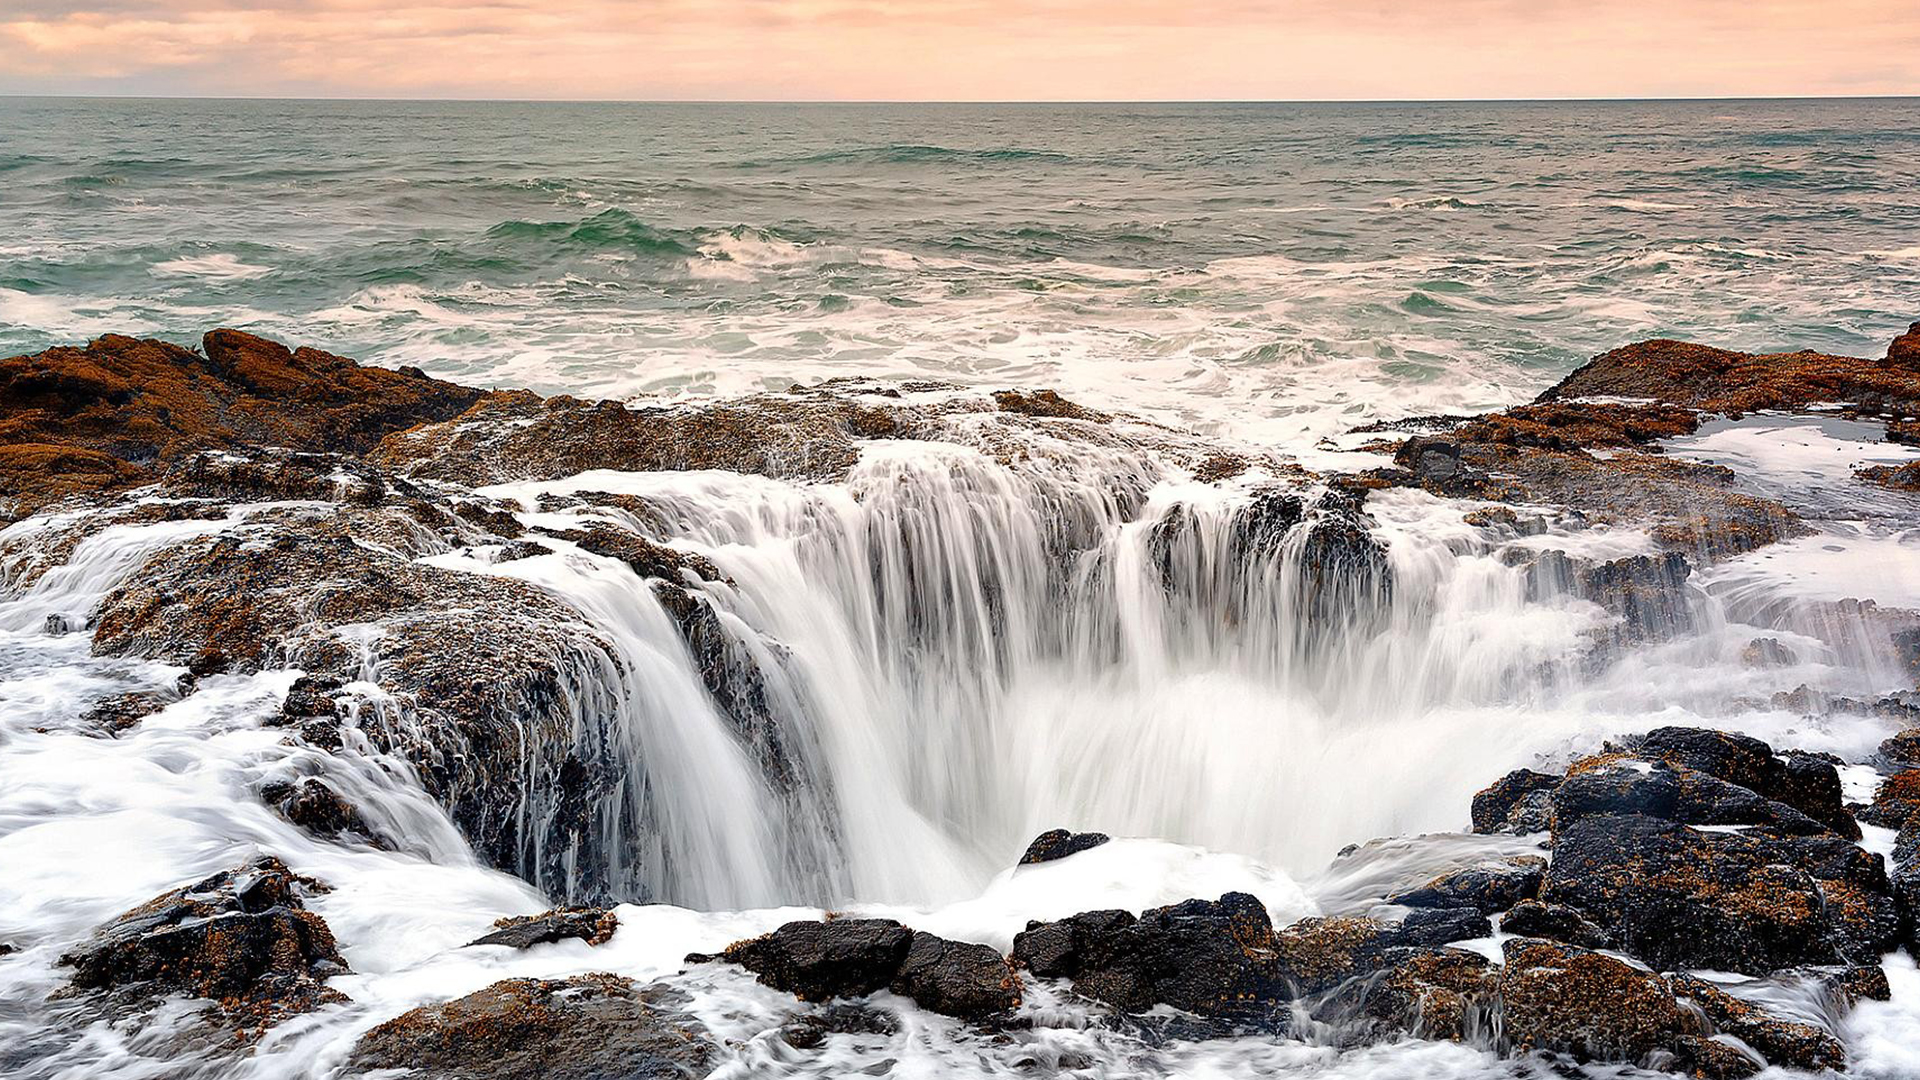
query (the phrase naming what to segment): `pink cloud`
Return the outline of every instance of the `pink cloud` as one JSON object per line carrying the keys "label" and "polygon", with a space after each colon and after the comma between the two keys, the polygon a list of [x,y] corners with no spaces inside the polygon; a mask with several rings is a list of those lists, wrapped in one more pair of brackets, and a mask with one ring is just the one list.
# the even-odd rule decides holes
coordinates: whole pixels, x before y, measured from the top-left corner
{"label": "pink cloud", "polygon": [[1904,62],[1920,43],[1909,0],[1670,0],[1599,5],[1573,0],[1460,0],[1452,4],[1316,0],[504,0],[22,0],[0,15],[0,90],[465,97],[923,99],[1397,98],[1920,93],[1920,68]]}

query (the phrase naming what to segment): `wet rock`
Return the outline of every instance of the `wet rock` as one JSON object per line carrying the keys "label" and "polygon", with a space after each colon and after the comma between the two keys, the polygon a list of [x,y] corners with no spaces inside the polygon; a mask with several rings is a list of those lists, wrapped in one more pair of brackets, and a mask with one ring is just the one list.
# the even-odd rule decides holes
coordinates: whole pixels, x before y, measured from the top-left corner
{"label": "wet rock", "polygon": [[1695,976],[1681,974],[1668,977],[1675,995],[1699,1008],[1715,1032],[1733,1036],[1759,1052],[1769,1064],[1808,1071],[1832,1070],[1845,1071],[1848,1059],[1843,1044],[1824,1028],[1771,1014],[1755,1004],[1740,999]]}
{"label": "wet rock", "polygon": [[1821,403],[1844,402],[1906,416],[1920,411],[1920,379],[1900,365],[1810,352],[1750,354],[1669,340],[1653,340],[1613,350],[1582,366],[1540,397],[1541,402],[1600,396],[1650,398],[1666,404],[1723,413],[1775,409],[1791,410]]}
{"label": "wet rock", "polygon": [[112,695],[99,701],[89,708],[82,718],[82,723],[89,728],[112,735],[131,729],[147,717],[159,711],[179,698],[175,696],[152,692],[134,692]]}
{"label": "wet rock", "polygon": [[1413,436],[1394,453],[1394,462],[1407,470],[1420,482],[1444,485],[1458,477],[1462,469],[1459,443],[1453,439],[1433,436]]}
{"label": "wet rock", "polygon": [[1102,832],[1074,833],[1064,829],[1054,829],[1041,834],[1032,841],[1019,861],[1019,865],[1030,865],[1053,861],[1108,843],[1111,838]]}
{"label": "wet rock", "polygon": [[1279,974],[1297,995],[1310,996],[1329,992],[1349,980],[1380,970],[1395,949],[1430,947],[1491,935],[1491,922],[1472,909],[1438,909],[1415,912],[1399,923],[1357,916],[1316,917],[1302,920],[1273,935],[1273,949]]}
{"label": "wet rock", "polygon": [[716,956],[694,954],[687,957],[689,963],[720,961],[736,964],[756,974],[761,983],[808,1001],[822,1002],[837,997],[861,997],[889,987],[904,963],[915,932],[892,920],[841,918],[822,921],[794,921],[760,937],[733,943]]}
{"label": "wet rock", "polygon": [[1472,1041],[1491,1035],[1491,1016],[1497,997],[1499,971],[1479,954],[1457,949],[1435,948],[1397,948],[1386,951],[1377,974],[1345,984],[1314,1009],[1315,1018],[1333,1026],[1344,1042],[1375,1042],[1400,1033],[1431,1040]]}
{"label": "wet rock", "polygon": [[1544,876],[1546,859],[1535,856],[1525,856],[1499,863],[1465,868],[1441,875],[1416,888],[1401,892],[1387,898],[1388,903],[1421,908],[1467,908],[1489,915],[1504,911],[1520,901],[1536,897]]}
{"label": "wet rock", "polygon": [[992,396],[1000,411],[1044,418],[1062,418],[1105,423],[1112,419],[1109,415],[1081,406],[1063,398],[1053,390],[1043,389],[1029,392],[1007,390],[995,392]]}
{"label": "wet rock", "polygon": [[1072,978],[1080,971],[1084,959],[1095,945],[1115,935],[1136,921],[1135,916],[1125,910],[1112,909],[1080,913],[1054,922],[1030,921],[1025,930],[1015,936],[1012,960],[1040,978]]}
{"label": "wet rock", "polygon": [[1827,831],[1827,826],[1786,805],[1764,797],[1751,790],[1688,767],[1617,754],[1608,754],[1576,762],[1553,796],[1554,824],[1556,831],[1587,815],[1640,814],[1695,825],[1765,825],[1786,833],[1807,834]]}
{"label": "wet rock", "polygon": [[1760,638],[1750,641],[1743,649],[1741,655],[1742,663],[1747,667],[1761,669],[1784,667],[1791,666],[1799,662],[1799,658],[1792,650],[1775,638]]}
{"label": "wet rock", "polygon": [[352,838],[383,848],[391,846],[338,791],[321,779],[309,777],[294,781],[279,781],[267,784],[260,789],[261,800],[290,822],[321,838]]}
{"label": "wet rock", "polygon": [[898,1032],[898,1023],[892,1015],[882,1010],[856,1004],[831,1003],[816,1011],[797,1018],[783,1025],[780,1030],[781,1038],[794,1048],[808,1050],[817,1048],[824,1044],[829,1035],[838,1034],[888,1036]]}
{"label": "wet rock", "polygon": [[1886,358],[1889,365],[1903,369],[1916,375],[1920,375],[1920,323],[1915,323],[1904,333],[1897,337],[1890,343]]}
{"label": "wet rock", "polygon": [[484,393],[408,373],[368,367],[314,349],[293,349],[234,330],[214,330],[203,339],[204,354],[162,342],[107,334],[83,347],[60,347],[0,362],[0,494],[39,502],[68,493],[119,488],[149,482],[172,462],[200,450],[264,445],[361,452],[389,433],[418,424],[449,419],[480,400]]}
{"label": "wet rock", "polygon": [[182,994],[219,1001],[222,1019],[243,1026],[269,1022],[347,999],[323,984],[328,977],[348,971],[325,920],[304,908],[302,894],[323,888],[318,883],[295,875],[277,858],[262,856],[192,884],[169,891],[105,924],[86,942],[60,958],[60,964],[73,969],[73,989],[117,991],[134,1000],[169,994]]}
{"label": "wet rock", "polygon": [[1550,824],[1551,805],[1544,797],[1560,784],[1562,777],[1526,769],[1517,769],[1475,795],[1472,804],[1472,831],[1479,834],[1507,833],[1523,834],[1546,831]]}
{"label": "wet rock", "polygon": [[610,940],[618,925],[617,917],[612,909],[592,907],[569,907],[555,909],[537,915],[504,917],[494,923],[494,930],[471,942],[469,946],[500,945],[523,950],[537,945],[571,939],[582,940],[590,946],[598,946]]}
{"label": "wet rock", "polygon": [[715,1060],[715,1047],[702,1026],[684,1011],[685,996],[663,985],[637,986],[629,980],[606,974],[588,974],[553,980],[511,978],[450,1002],[414,1009],[369,1031],[355,1046],[347,1064],[352,1070],[395,1069],[433,1080],[511,1080],[535,1076],[556,1080],[664,1080],[705,1076]]}
{"label": "wet rock", "polygon": [[1877,826],[1899,830],[1920,816],[1920,769],[1906,769],[1886,777],[1877,787],[1871,804],[1859,812],[1859,819]]}
{"label": "wet rock", "polygon": [[1076,991],[1126,1011],[1139,1012],[1161,1003],[1203,1016],[1261,1017],[1272,1013],[1275,1004],[1288,996],[1275,966],[1274,935],[1265,905],[1246,893],[1227,893],[1215,902],[1196,899],[1148,911],[1110,933],[1091,937],[1086,948],[1075,955],[1071,973]]}
{"label": "wet rock", "polygon": [[1676,551],[1657,556],[1637,555],[1581,569],[1576,572],[1576,593],[1606,608],[1620,619],[1615,632],[1616,641],[1623,643],[1666,640],[1693,629],[1691,602],[1685,583],[1693,570],[1685,556]]}
{"label": "wet rock", "polygon": [[1700,831],[1676,823],[1636,814],[1584,816],[1556,833],[1552,860],[1540,899],[1577,908],[1627,953],[1661,968],[1704,968],[1760,974],[1795,965],[1836,963],[1847,940],[1838,932],[1820,883],[1800,863],[1809,863],[1817,873],[1849,872],[1847,867],[1826,865],[1834,853],[1797,850],[1791,841],[1817,838],[1783,838]]}
{"label": "wet rock", "polygon": [[658,578],[676,582],[684,580],[683,574],[704,581],[721,580],[724,576],[711,561],[696,553],[684,552],[615,526],[596,525],[586,529],[552,532],[548,534],[574,543],[584,550],[623,562],[642,578]]}
{"label": "wet rock", "polygon": [[422,478],[480,486],[505,480],[562,478],[593,469],[632,471],[720,469],[785,478],[838,479],[857,461],[859,440],[900,437],[909,430],[900,410],[822,393],[767,395],[712,405],[636,408],[617,402],[588,402],[565,396],[548,398],[517,392],[491,395],[448,423],[426,425],[393,435],[369,458],[376,464]]}
{"label": "wet rock", "polygon": [[1005,957],[987,945],[951,941],[924,932],[914,932],[905,958],[891,984],[892,991],[911,997],[920,1007],[959,1018],[976,1019],[1008,1011],[1021,1004],[1020,982]]}
{"label": "wet rock", "polygon": [[1504,1036],[1514,1049],[1554,1051],[1583,1060],[1632,1063],[1671,1049],[1677,1035],[1696,1033],[1690,1016],[1680,1008],[1662,977],[1604,954],[1556,942],[1519,938],[1504,945],[1504,963],[1499,982]]}
{"label": "wet rock", "polygon": [[1847,837],[1857,839],[1860,834],[1842,799],[1838,773],[1833,762],[1797,752],[1779,756],[1765,742],[1735,733],[1696,728],[1668,727],[1654,730],[1623,743],[1638,754],[1694,769],[1750,790],[1791,807]]}
{"label": "wet rock", "polygon": [[1544,938],[1591,949],[1606,948],[1609,944],[1608,935],[1573,907],[1529,899],[1515,904],[1502,918],[1500,928],[1502,932],[1522,937]]}

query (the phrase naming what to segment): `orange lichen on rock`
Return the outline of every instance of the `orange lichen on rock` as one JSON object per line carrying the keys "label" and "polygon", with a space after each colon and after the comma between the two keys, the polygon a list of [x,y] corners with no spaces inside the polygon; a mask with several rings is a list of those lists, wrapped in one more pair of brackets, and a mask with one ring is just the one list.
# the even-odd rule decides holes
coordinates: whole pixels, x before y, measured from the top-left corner
{"label": "orange lichen on rock", "polygon": [[201,353],[158,340],[106,335],[82,347],[56,347],[37,354],[0,359],[0,494],[38,503],[70,493],[120,488],[152,479],[162,467],[195,451],[267,445],[354,453],[366,451],[391,431],[454,416],[483,396],[482,392],[431,379],[416,369],[395,371],[365,366],[309,347],[296,350],[240,331],[221,329],[206,334]]}
{"label": "orange lichen on rock", "polygon": [[[1837,356],[1808,351],[1753,355],[1665,338],[1628,345],[1595,358],[1539,397],[1541,403],[1591,397],[1631,398],[1714,412],[1747,412],[1762,409],[1799,409],[1819,404],[1844,403],[1863,409],[1913,416],[1920,407],[1920,367],[1908,363]],[[1889,358],[1914,351],[1903,344],[1914,336],[1911,331],[1896,341]]]}

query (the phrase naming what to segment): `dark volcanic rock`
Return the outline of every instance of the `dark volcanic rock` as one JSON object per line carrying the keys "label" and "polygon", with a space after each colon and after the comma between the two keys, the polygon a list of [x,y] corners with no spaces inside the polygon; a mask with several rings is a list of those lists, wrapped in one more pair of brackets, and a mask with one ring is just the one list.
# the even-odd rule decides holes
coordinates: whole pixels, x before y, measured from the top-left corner
{"label": "dark volcanic rock", "polygon": [[731,944],[718,955],[691,954],[688,963],[730,962],[755,972],[760,983],[792,993],[804,1001],[823,1002],[836,997],[862,997],[884,988],[913,998],[921,1007],[970,1020],[1008,1011],[1020,1003],[1020,983],[1007,959],[989,946],[947,940],[931,934],[913,931],[891,920],[838,918],[817,922],[793,921],[764,936]]}
{"label": "dark volcanic rock", "polygon": [[593,947],[610,940],[619,923],[612,909],[589,907],[557,908],[537,915],[507,917],[496,921],[494,930],[471,942],[468,946],[501,945],[517,949],[526,949],[538,944],[551,943],[569,939],[579,939]]}
{"label": "dark volcanic rock", "polygon": [[[1560,830],[1541,899],[1578,908],[1626,952],[1661,968],[1706,968],[1761,974],[1796,965],[1833,963],[1865,947],[1841,923],[1857,923],[1815,878],[1832,880],[1831,894],[1857,893],[1868,913],[1877,907],[1874,891],[1859,884],[1870,873],[1840,851],[1815,847],[1811,838],[1704,832],[1642,814],[1585,816]],[[1871,859],[1836,837],[1831,843]],[[1871,939],[1877,933],[1869,928],[1858,933]]]}
{"label": "dark volcanic rock", "polygon": [[1502,918],[1500,928],[1503,932],[1522,937],[1543,938],[1592,949],[1606,948],[1609,943],[1607,934],[1587,919],[1579,910],[1563,904],[1548,903],[1530,899],[1516,904]]}
{"label": "dark volcanic rock", "polygon": [[631,981],[604,973],[554,980],[508,979],[454,1001],[414,1009],[369,1031],[355,1046],[348,1064],[352,1070],[390,1069],[413,1070],[405,1075],[436,1080],[515,1080],[535,1076],[555,1080],[673,1080],[705,1076],[713,1063],[714,1047],[703,1028],[682,1010],[684,996],[660,984],[637,988]]}
{"label": "dark volcanic rock", "polygon": [[1675,995],[1699,1007],[1715,1032],[1734,1036],[1761,1054],[1769,1064],[1808,1071],[1846,1070],[1847,1056],[1844,1047],[1832,1033],[1818,1026],[1776,1016],[1749,1002],[1737,998],[1701,979],[1688,975],[1674,975],[1669,980]]}
{"label": "dark volcanic rock", "polygon": [[1504,947],[1505,964],[1499,979],[1504,1038],[1516,1049],[1556,1051],[1584,1060],[1637,1062],[1659,1051],[1671,1051],[1676,1035],[1697,1033],[1691,1017],[1680,1008],[1662,977],[1603,954],[1555,942],[1521,938],[1508,941]]}
{"label": "dark volcanic rock", "polygon": [[1061,859],[1099,846],[1109,842],[1110,837],[1103,833],[1073,833],[1064,829],[1054,829],[1041,834],[1032,841],[1019,861],[1019,865],[1032,865]]}
{"label": "dark volcanic rock", "polygon": [[1077,991],[1133,1013],[1162,1003],[1204,1016],[1258,1017],[1271,1013],[1274,1004],[1287,996],[1275,969],[1274,936],[1269,915],[1258,899],[1243,893],[1227,893],[1217,901],[1193,900],[1148,911],[1107,934],[1095,936],[1078,955],[1070,973]]}
{"label": "dark volcanic rock", "polygon": [[1095,945],[1115,935],[1136,921],[1135,916],[1125,910],[1112,909],[1081,913],[1053,922],[1030,921],[1025,930],[1015,936],[1012,960],[1041,978],[1072,978],[1080,971],[1083,959]]}
{"label": "dark volcanic rock", "polygon": [[1664,727],[1623,743],[1638,754],[1691,768],[1745,788],[1793,808],[1849,838],[1857,839],[1861,833],[1843,804],[1837,769],[1831,761],[1798,752],[1778,755],[1765,742],[1735,733],[1696,728]]}
{"label": "dark volcanic rock", "polygon": [[261,799],[290,822],[317,836],[328,838],[348,837],[362,840],[378,847],[389,847],[386,841],[338,791],[321,779],[309,777],[298,780],[269,783],[260,789]]}
{"label": "dark volcanic rock", "polygon": [[1489,920],[1470,909],[1416,911],[1405,922],[1396,923],[1358,916],[1315,917],[1298,921],[1273,936],[1278,972],[1297,995],[1310,996],[1325,993],[1350,980],[1382,969],[1393,950],[1435,946],[1491,934]]}
{"label": "dark volcanic rock", "polygon": [[136,998],[179,993],[219,1001],[226,1017],[239,1024],[274,1020],[347,999],[324,986],[324,979],[347,970],[324,919],[304,908],[301,893],[321,886],[291,873],[279,859],[265,855],[192,884],[169,891],[109,922],[59,962],[73,969],[72,986],[78,990],[123,990]]}
{"label": "dark volcanic rock", "polygon": [[831,1003],[815,1012],[799,1017],[782,1026],[780,1033],[783,1040],[797,1049],[815,1049],[822,1045],[830,1034],[853,1034],[892,1035],[898,1031],[898,1022],[891,1013],[858,1004]]}
{"label": "dark volcanic rock", "polygon": [[1474,796],[1471,811],[1473,832],[1485,834],[1507,832],[1523,834],[1548,830],[1550,824],[1550,803],[1533,801],[1530,797],[1550,792],[1560,784],[1562,777],[1519,768]]}
{"label": "dark volcanic rock", "polygon": [[1764,825],[1785,833],[1804,835],[1829,831],[1827,826],[1786,805],[1763,797],[1752,790],[1688,767],[1617,754],[1609,754],[1576,762],[1553,796],[1554,827],[1557,831],[1585,816],[1611,814],[1639,814],[1695,825]]}
{"label": "dark volcanic rock", "polygon": [[1444,908],[1470,908],[1488,916],[1503,911],[1522,901],[1536,896],[1545,873],[1546,859],[1535,856],[1524,856],[1501,863],[1464,868],[1437,877],[1421,886],[1388,897],[1388,902],[1413,907]]}
{"label": "dark volcanic rock", "polygon": [[910,997],[923,1008],[957,1017],[976,1019],[1010,1010],[1021,1004],[1020,982],[1006,959],[994,949],[983,944],[954,942],[923,932],[914,932],[905,959],[890,985],[893,991]]}
{"label": "dark volcanic rock", "polygon": [[1469,1041],[1490,1035],[1500,972],[1478,953],[1442,948],[1397,948],[1386,951],[1380,971],[1369,978],[1353,980],[1323,1001],[1314,1011],[1315,1018],[1332,1025],[1347,1040],[1379,1041],[1398,1032],[1430,1040]]}
{"label": "dark volcanic rock", "polygon": [[759,937],[734,943],[716,956],[688,955],[690,964],[719,960],[736,964],[754,972],[761,983],[793,994],[803,1000],[821,1002],[837,997],[861,997],[890,986],[905,961],[915,933],[893,920],[842,918],[821,921],[793,921]]}

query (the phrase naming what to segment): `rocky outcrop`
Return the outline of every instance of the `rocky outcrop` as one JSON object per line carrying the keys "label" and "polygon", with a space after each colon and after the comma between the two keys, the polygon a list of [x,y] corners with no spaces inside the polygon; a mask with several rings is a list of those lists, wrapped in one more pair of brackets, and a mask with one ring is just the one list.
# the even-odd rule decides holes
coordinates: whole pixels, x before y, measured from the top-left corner
{"label": "rocky outcrop", "polygon": [[1505,942],[1498,991],[1502,1009],[1504,1038],[1517,1050],[1550,1050],[1584,1060],[1638,1062],[1671,1049],[1678,1038],[1698,1030],[1660,975],[1597,952],[1555,942],[1520,938]]}
{"label": "rocky outcrop", "polygon": [[1523,834],[1546,831],[1551,825],[1551,795],[1563,777],[1519,768],[1475,795],[1471,807],[1472,830],[1476,833],[1508,833]]}
{"label": "rocky outcrop", "polygon": [[1020,984],[1005,958],[988,946],[947,940],[924,932],[913,931],[892,920],[837,918],[818,922],[792,921],[765,935],[732,944],[717,955],[694,954],[687,957],[689,963],[727,962],[754,972],[761,983],[793,994],[804,1001],[823,1002],[838,998],[862,998],[885,988],[912,998],[923,1008],[975,1020],[1008,1011],[1021,1003]]}
{"label": "rocky outcrop", "polygon": [[536,1076],[560,1080],[605,1080],[612,1077],[663,1080],[704,1077],[716,1059],[715,1047],[702,1026],[685,1012],[686,996],[662,985],[637,986],[629,980],[606,974],[588,974],[559,979],[509,979],[453,1001],[414,1009],[369,1031],[354,1047],[347,1066],[357,1073],[380,1069],[409,1070],[405,1075],[431,1080],[508,1080]]}
{"label": "rocky outcrop", "polygon": [[90,939],[61,957],[60,964],[72,969],[72,990],[112,992],[119,1000],[138,1001],[172,994],[217,1001],[214,1018],[243,1030],[347,999],[324,984],[327,978],[348,971],[325,920],[305,908],[302,895],[323,890],[321,883],[294,874],[278,858],[264,856],[163,894],[103,925]]}
{"label": "rocky outcrop", "polygon": [[1544,876],[1546,859],[1536,856],[1524,856],[1503,862],[1468,867],[1448,872],[1412,889],[1404,890],[1388,897],[1388,903],[1421,908],[1457,908],[1472,909],[1484,915],[1497,914],[1537,895]]}
{"label": "rocky outcrop", "polygon": [[1041,834],[1031,842],[1019,860],[1019,865],[1031,865],[1058,860],[1108,843],[1110,839],[1104,832],[1074,833],[1064,829],[1054,829]]}
{"label": "rocky outcrop", "polygon": [[1905,333],[1895,338],[1890,344],[1886,358],[1889,365],[1920,376],[1920,323],[1914,323]]}
{"label": "rocky outcrop", "polygon": [[611,909],[590,907],[557,908],[537,915],[506,917],[496,921],[491,932],[470,942],[469,946],[499,945],[522,950],[538,945],[573,939],[584,941],[588,946],[598,946],[611,939],[618,926],[618,918]]}
{"label": "rocky outcrop", "polygon": [[59,347],[36,354],[0,360],[0,494],[35,503],[69,493],[107,490],[149,482],[173,462],[199,450],[274,446],[359,453],[370,449],[386,435],[417,424],[447,420],[480,401],[484,393],[428,378],[414,368],[390,372],[309,348],[292,349],[236,330],[208,332],[198,352],[160,341],[108,335],[81,347]]}

